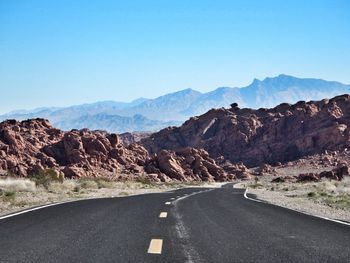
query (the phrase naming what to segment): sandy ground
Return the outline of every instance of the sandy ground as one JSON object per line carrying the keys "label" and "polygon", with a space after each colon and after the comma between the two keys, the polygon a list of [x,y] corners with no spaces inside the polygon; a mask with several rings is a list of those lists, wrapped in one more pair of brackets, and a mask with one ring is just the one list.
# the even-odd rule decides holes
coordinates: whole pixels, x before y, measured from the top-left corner
{"label": "sandy ground", "polygon": [[347,178],[341,182],[325,180],[321,182],[295,183],[295,182],[272,183],[271,180],[276,177],[268,176],[260,177],[258,179],[239,183],[234,187],[244,188],[248,187],[248,193],[256,194],[257,198],[268,202],[274,204],[315,215],[322,216],[334,219],[350,222],[350,178]]}
{"label": "sandy ground", "polygon": [[123,182],[117,182],[94,179],[74,180],[65,180],[62,182],[55,181],[46,183],[42,185],[36,185],[36,183],[28,179],[0,178],[0,215],[4,215],[33,207],[48,204],[69,201],[84,199],[97,198],[118,197],[150,193],[155,193],[174,190],[185,187],[221,187],[222,183],[166,183],[136,182],[131,181]]}

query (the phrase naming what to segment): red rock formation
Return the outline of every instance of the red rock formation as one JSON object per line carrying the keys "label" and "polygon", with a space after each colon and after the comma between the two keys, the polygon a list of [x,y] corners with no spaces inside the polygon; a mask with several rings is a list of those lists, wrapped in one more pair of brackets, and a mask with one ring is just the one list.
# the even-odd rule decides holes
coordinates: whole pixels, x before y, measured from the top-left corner
{"label": "red rock formation", "polygon": [[323,178],[327,178],[328,179],[341,181],[345,176],[349,176],[349,167],[347,164],[343,163],[344,164],[337,165],[339,166],[330,171],[324,171],[320,173],[313,173],[301,174],[297,177],[297,181],[299,182],[310,181],[319,181]]}
{"label": "red rock formation", "polygon": [[201,116],[191,118],[180,127],[167,128],[153,134],[148,138],[142,140],[142,144],[151,152],[157,152],[163,149],[174,150],[185,147],[202,148],[209,152],[211,157],[217,158],[221,156],[234,163],[242,162],[249,166],[256,166],[266,163],[273,164],[295,160],[307,155],[322,153],[326,150],[332,151],[349,148],[350,106],[350,95],[342,95],[329,100],[305,102],[301,101],[293,105],[285,103],[271,109],[239,109],[234,103],[231,109],[214,109]]}
{"label": "red rock formation", "polygon": [[129,133],[131,132],[127,132],[125,133],[119,134],[119,136],[123,142],[125,146],[127,146],[133,143],[137,143],[141,141],[142,139],[147,138],[153,133],[147,132],[135,132]]}
{"label": "red rock formation", "polygon": [[144,147],[136,143],[125,146],[118,135],[99,131],[90,131],[86,129],[66,132],[53,128],[47,120],[41,119],[36,119],[20,122],[10,120],[0,123],[0,170],[23,176],[36,175],[39,171],[50,168],[58,174],[62,173],[67,177],[102,176],[118,179],[130,179],[140,176],[149,176],[152,180],[163,181],[175,180],[186,181],[200,180],[209,181],[221,181],[234,178],[233,174],[228,174],[211,159],[206,151],[188,148],[177,151],[161,151],[155,155],[150,155]]}
{"label": "red rock formation", "polygon": [[174,178],[181,181],[224,181],[234,179],[234,174],[230,173],[228,174],[210,158],[207,152],[203,150],[199,150],[191,148],[186,148],[176,151],[177,152],[163,150],[161,151],[148,161],[146,171],[150,173],[159,175],[160,180],[165,181],[164,177],[165,175],[171,178]]}

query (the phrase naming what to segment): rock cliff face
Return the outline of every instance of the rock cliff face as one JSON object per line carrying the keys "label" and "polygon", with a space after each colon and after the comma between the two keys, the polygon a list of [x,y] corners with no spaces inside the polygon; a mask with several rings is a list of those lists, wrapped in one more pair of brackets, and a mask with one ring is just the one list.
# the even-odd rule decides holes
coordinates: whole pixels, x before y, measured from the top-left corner
{"label": "rock cliff face", "polygon": [[0,123],[0,172],[9,172],[16,175],[27,176],[34,175],[43,169],[52,169],[58,175],[63,174],[67,177],[104,176],[116,179],[132,179],[142,176],[147,176],[156,181],[167,181],[171,180],[190,181],[196,180],[201,181],[221,181],[234,178],[235,174],[228,174],[211,159],[206,151],[187,148],[175,152],[163,150],[156,154],[150,155],[144,147],[135,143],[125,146],[119,136],[101,131],[92,131],[85,129],[66,132],[56,129],[45,119],[34,119],[20,122],[10,120]]}
{"label": "rock cliff face", "polygon": [[119,136],[121,139],[124,145],[127,146],[133,143],[137,143],[139,142],[143,139],[148,137],[153,133],[149,132],[135,132],[129,133],[131,132],[127,132],[125,133],[119,134]]}
{"label": "rock cliff face", "polygon": [[231,109],[214,109],[201,116],[191,118],[180,127],[173,127],[164,129],[142,140],[142,144],[151,152],[157,152],[161,150],[175,150],[185,147],[202,148],[206,150],[211,157],[224,159],[235,163],[241,162],[249,166],[256,166],[266,163],[273,164],[295,160],[304,156],[323,152],[327,150],[338,150],[349,148],[350,106],[350,95],[342,95],[329,100],[313,101],[307,102],[301,101],[293,105],[285,103],[271,109],[262,108],[257,110],[247,109],[240,109],[237,104],[233,103]]}

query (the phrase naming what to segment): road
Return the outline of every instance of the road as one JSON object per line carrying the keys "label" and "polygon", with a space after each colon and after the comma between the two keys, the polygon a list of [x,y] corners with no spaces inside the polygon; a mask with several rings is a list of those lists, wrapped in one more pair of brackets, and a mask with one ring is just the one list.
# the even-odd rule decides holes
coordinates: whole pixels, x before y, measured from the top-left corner
{"label": "road", "polygon": [[0,262],[169,262],[306,262],[350,262],[350,226],[339,224],[271,205],[244,199],[243,190],[233,189],[231,184],[216,189],[190,188],[170,192],[117,198],[86,200],[58,205],[0,220]]}

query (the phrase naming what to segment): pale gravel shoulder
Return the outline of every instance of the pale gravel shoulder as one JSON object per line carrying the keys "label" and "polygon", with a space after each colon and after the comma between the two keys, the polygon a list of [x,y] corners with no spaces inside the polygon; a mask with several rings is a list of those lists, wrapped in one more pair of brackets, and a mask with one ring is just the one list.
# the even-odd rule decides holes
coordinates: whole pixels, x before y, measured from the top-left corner
{"label": "pale gravel shoulder", "polygon": [[350,209],[342,209],[330,206],[317,199],[308,198],[307,194],[323,187],[322,183],[308,183],[304,184],[296,183],[283,183],[279,184],[267,183],[268,178],[265,182],[260,182],[262,185],[256,188],[249,187],[254,182],[242,182],[234,186],[237,188],[248,188],[248,193],[254,194],[258,199],[263,200],[269,203],[292,209],[298,211],[303,212],[317,216],[320,216],[343,221],[350,222]]}

